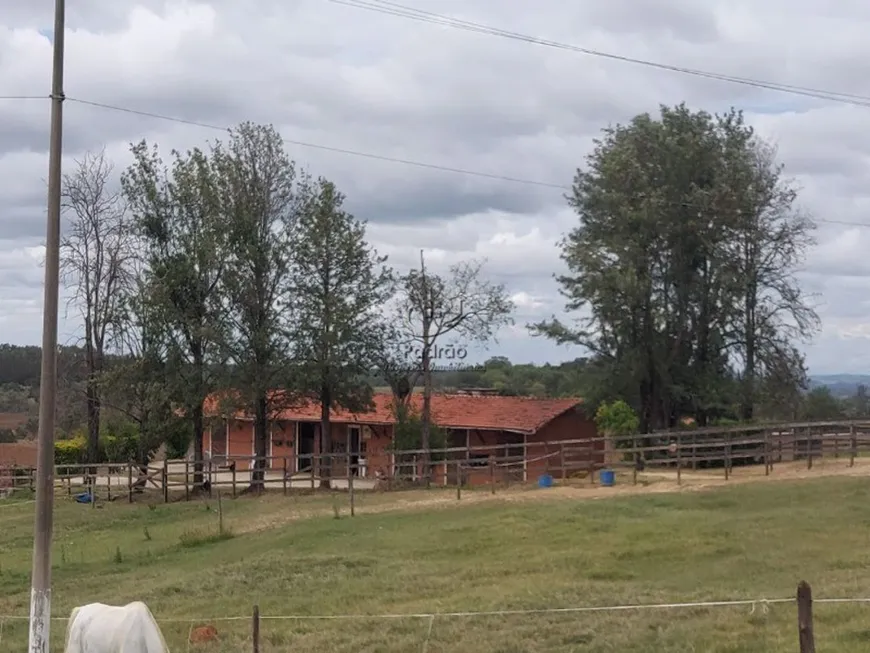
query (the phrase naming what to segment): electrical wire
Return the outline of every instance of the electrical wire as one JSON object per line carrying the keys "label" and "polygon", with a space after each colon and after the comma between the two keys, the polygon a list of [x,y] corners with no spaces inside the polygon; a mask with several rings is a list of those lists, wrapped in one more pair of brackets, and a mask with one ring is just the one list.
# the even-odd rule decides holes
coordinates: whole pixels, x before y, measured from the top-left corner
{"label": "electrical wire", "polygon": [[[291,145],[394,163],[423,168],[522,184],[564,190],[569,190],[570,186],[548,182],[514,177],[447,166],[414,160],[393,157],[355,150],[289,139],[284,138],[284,142]],[[126,113],[214,130],[227,132],[228,128],[201,122],[114,105],[71,97],[66,97],[67,101],[98,108]]]}
{"label": "electrical wire", "polygon": [[[573,188],[568,185],[521,178],[412,160],[394,157],[284,138],[284,142],[290,145],[309,148],[421,168],[513,183],[556,189],[570,192]],[[203,122],[100,102],[67,96],[66,101],[92,107],[146,117],[153,119],[228,133],[229,128]],[[842,220],[814,218],[812,222],[857,227],[870,227],[870,223],[865,223]],[[665,204],[701,210],[709,208],[685,202],[673,201],[666,201]]]}
{"label": "electrical wire", "polygon": [[680,66],[606,52],[502,29],[483,24],[418,9],[386,0],[327,0],[332,3],[436,25],[510,39],[547,47],[575,52],[586,55],[688,75],[811,98],[860,106],[870,106],[870,96],[850,93],[839,92],[736,76]]}

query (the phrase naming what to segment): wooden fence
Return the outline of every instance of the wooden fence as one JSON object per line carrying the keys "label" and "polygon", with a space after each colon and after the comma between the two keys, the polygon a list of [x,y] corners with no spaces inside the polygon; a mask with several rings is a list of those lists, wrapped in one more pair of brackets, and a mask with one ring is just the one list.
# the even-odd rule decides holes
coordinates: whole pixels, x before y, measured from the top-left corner
{"label": "wooden fence", "polygon": [[[166,502],[220,489],[235,496],[250,490],[280,489],[285,493],[316,490],[327,476],[323,471],[329,467],[331,487],[352,492],[359,490],[393,490],[424,485],[455,487],[460,495],[463,488],[489,487],[491,491],[514,484],[537,482],[542,475],[557,481],[578,478],[593,484],[599,471],[606,469],[630,473],[635,484],[639,472],[652,469],[671,470],[680,484],[684,470],[719,469],[727,480],[736,465],[759,465],[768,476],[777,464],[804,460],[809,470],[819,458],[847,459],[852,466],[857,458],[870,452],[870,422],[815,422],[670,431],[631,436],[586,438],[551,442],[529,442],[437,449],[429,451],[429,475],[424,468],[425,451],[392,451],[385,473],[373,473],[372,467],[361,461],[359,452],[289,456],[221,458],[202,461],[199,476],[192,460],[159,461],[143,466],[129,462],[97,465],[95,474],[83,465],[56,465],[55,486],[70,497],[87,492],[109,500],[125,499],[131,502],[138,493],[159,493]],[[14,466],[0,467],[0,493],[16,488],[34,488],[35,468]],[[262,467],[262,481],[252,485],[252,467]]]}

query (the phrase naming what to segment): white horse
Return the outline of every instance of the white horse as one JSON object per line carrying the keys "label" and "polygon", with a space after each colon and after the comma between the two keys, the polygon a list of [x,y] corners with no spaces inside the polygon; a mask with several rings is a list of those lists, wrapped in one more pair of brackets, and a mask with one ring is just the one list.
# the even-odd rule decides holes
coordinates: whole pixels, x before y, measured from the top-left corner
{"label": "white horse", "polygon": [[170,653],[161,631],[148,607],[143,602],[134,602],[123,606],[111,606],[100,603],[93,603],[75,608],[72,612],[67,626],[64,653]]}

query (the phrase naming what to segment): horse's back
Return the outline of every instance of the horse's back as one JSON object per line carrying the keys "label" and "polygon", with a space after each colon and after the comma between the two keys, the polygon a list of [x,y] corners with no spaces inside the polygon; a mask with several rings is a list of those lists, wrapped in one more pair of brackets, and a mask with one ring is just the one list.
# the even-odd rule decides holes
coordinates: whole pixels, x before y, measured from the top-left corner
{"label": "horse's back", "polygon": [[165,653],[167,649],[158,625],[146,605],[141,602],[135,602],[122,606],[111,606],[100,603],[94,603],[76,608],[71,615],[67,631],[67,642],[65,653]]}

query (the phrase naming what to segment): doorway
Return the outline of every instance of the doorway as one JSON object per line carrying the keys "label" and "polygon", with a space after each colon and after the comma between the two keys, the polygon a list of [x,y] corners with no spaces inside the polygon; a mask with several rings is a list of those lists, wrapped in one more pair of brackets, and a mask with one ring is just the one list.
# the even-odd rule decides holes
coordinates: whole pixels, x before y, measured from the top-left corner
{"label": "doorway", "polygon": [[297,445],[296,449],[297,457],[297,471],[307,471],[311,469],[313,464],[313,456],[315,448],[315,432],[316,424],[308,422],[299,422],[297,425]]}
{"label": "doorway", "polygon": [[349,459],[353,476],[360,476],[361,470],[360,466],[361,462],[360,456],[361,452],[361,430],[359,426],[348,426],[349,455]]}

